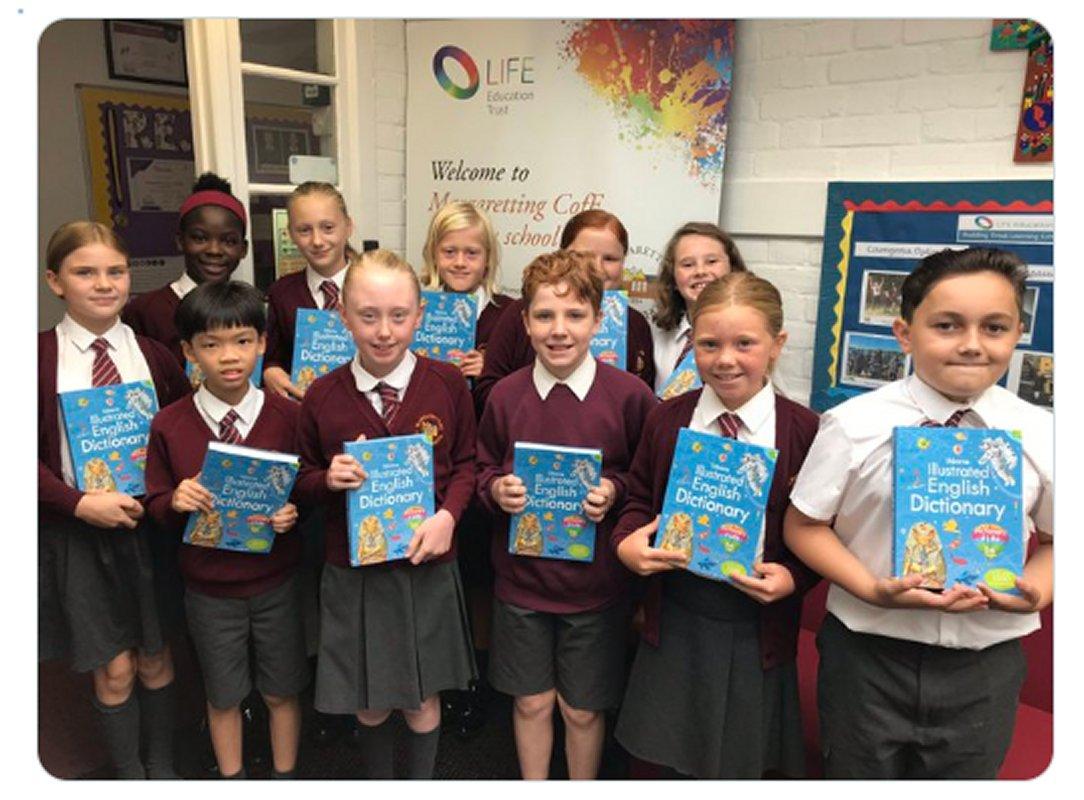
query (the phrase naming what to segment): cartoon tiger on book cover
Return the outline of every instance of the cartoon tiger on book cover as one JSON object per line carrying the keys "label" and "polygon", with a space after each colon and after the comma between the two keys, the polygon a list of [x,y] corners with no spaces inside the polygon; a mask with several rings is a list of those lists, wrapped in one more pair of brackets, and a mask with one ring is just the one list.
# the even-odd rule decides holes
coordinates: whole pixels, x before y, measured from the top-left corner
{"label": "cartoon tiger on book cover", "polygon": [[527,513],[520,518],[516,527],[513,548],[514,553],[524,555],[541,556],[543,544],[541,526],[538,516],[533,513]]}
{"label": "cartoon tiger on book cover", "polygon": [[361,564],[381,563],[387,560],[387,541],[382,523],[376,515],[365,516],[359,525],[358,538],[357,561]]}
{"label": "cartoon tiger on book cover", "polygon": [[665,550],[685,553],[691,557],[693,541],[693,525],[691,517],[685,512],[677,512],[671,516],[667,523],[659,548]]}
{"label": "cartoon tiger on book cover", "polygon": [[101,458],[92,458],[84,464],[83,472],[84,491],[100,490],[105,491],[116,491],[117,485],[105,460]]}
{"label": "cartoon tiger on book cover", "polygon": [[216,547],[222,538],[223,532],[223,526],[220,512],[216,511],[200,513],[189,538],[189,544],[206,547]]}

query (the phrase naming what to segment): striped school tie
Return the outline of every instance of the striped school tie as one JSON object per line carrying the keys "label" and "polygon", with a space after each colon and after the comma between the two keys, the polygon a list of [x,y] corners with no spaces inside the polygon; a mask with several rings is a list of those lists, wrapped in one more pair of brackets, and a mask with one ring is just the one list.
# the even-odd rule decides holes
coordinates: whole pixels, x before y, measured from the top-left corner
{"label": "striped school tie", "polygon": [[229,444],[239,444],[242,440],[242,436],[234,424],[239,420],[239,416],[235,410],[230,409],[223,417],[219,424],[219,440]]}
{"label": "striped school tie", "polygon": [[684,339],[683,347],[674,363],[672,371],[676,371],[681,363],[691,350],[693,346],[692,335],[692,328],[688,329],[682,334]]}
{"label": "striped school tie", "polygon": [[108,352],[110,346],[106,338],[97,338],[92,342],[91,347],[95,352],[92,368],[92,387],[106,386],[121,383],[121,378],[118,368]]}
{"label": "striped school tie", "polygon": [[324,280],[319,286],[324,298],[324,310],[333,311],[339,311],[341,307],[339,287],[332,280]]}
{"label": "striped school tie", "polygon": [[381,381],[376,384],[375,388],[379,395],[381,400],[381,415],[386,424],[390,426],[391,422],[399,408],[401,404],[399,399],[397,390],[389,384]]}
{"label": "striped school tie", "polygon": [[924,420],[920,425],[922,427],[959,427],[960,420],[971,410],[968,408],[955,410],[943,423],[928,419]]}
{"label": "striped school tie", "polygon": [[718,417],[719,423],[723,437],[737,439],[739,430],[741,425],[741,421],[739,416],[730,412],[725,412]]}

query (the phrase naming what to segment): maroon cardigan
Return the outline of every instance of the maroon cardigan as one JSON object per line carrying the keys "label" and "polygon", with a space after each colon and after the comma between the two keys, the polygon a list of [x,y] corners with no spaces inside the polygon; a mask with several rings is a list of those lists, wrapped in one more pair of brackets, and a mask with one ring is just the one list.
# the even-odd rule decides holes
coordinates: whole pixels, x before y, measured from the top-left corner
{"label": "maroon cardigan", "polygon": [[[533,363],[535,355],[522,320],[524,302],[521,297],[507,305],[496,324],[487,350],[483,371],[475,383],[473,394],[477,415],[481,416],[486,400],[494,385],[502,378],[523,367]],[[654,391],[655,369],[653,351],[653,341],[649,324],[640,312],[630,306],[628,321],[628,365],[626,370],[640,378]]]}
{"label": "maroon cardigan", "polygon": [[[38,488],[40,522],[72,520],[75,509],[84,493],[78,489],[67,485],[62,476],[60,437],[57,396],[57,375],[58,349],[55,329],[39,332],[38,347],[39,382],[38,387],[39,457]],[[191,390],[189,382],[165,346],[149,338],[137,336],[137,341],[147,363],[155,386],[159,407],[163,408],[188,394]]]}
{"label": "maroon cardigan", "polygon": [[476,323],[475,342],[475,349],[485,354],[490,339],[506,309],[515,302],[512,297],[502,294],[494,294],[481,312]]}
{"label": "maroon cardigan", "polygon": [[[146,505],[148,513],[178,544],[190,514],[172,510],[172,496],[180,482],[197,474],[202,468],[209,442],[216,440],[190,395],[161,410],[151,424],[146,471]],[[271,590],[288,579],[301,558],[301,539],[296,527],[275,537],[271,551],[266,554],[253,554],[179,544],[178,564],[187,585],[201,593],[219,597],[251,597]],[[286,453],[293,452],[299,408],[296,402],[265,392],[262,410],[241,445]]]}
{"label": "maroon cardigan", "polygon": [[[433,442],[435,510],[446,509],[457,523],[473,495],[476,422],[466,383],[457,367],[419,356],[401,404],[389,428],[363,393],[358,391],[349,362],[321,377],[309,389],[301,405],[296,446],[302,463],[295,490],[300,502],[311,505],[322,504],[326,507],[325,561],[343,567],[349,567],[345,492],[329,490],[326,485],[326,471],[333,457],[343,452],[343,442],[356,440],[363,432],[369,439],[426,432]],[[400,568],[410,563],[400,560],[365,569]],[[455,539],[449,552],[433,561],[444,562],[456,559]]]}
{"label": "maroon cardigan", "polygon": [[[818,418],[814,412],[777,394],[775,398],[776,424],[775,447],[779,451],[766,512],[763,560],[783,564],[792,574],[796,589],[792,595],[778,602],[760,606],[760,645],[762,668],[768,669],[795,659],[803,594],[819,582],[820,576],[811,570],[787,549],[783,541],[783,519],[791,488],[817,432]],[[614,549],[634,530],[652,521],[661,510],[679,429],[688,426],[702,390],[695,390],[667,401],[654,409],[648,418],[629,475],[627,500],[610,540]],[[648,578],[644,603],[645,617],[642,639],[657,647],[663,597],[662,573]]]}
{"label": "maroon cardigan", "polygon": [[317,308],[316,304],[308,287],[306,276],[306,270],[302,269],[281,278],[273,283],[267,291],[268,312],[267,329],[267,342],[263,365],[264,370],[270,367],[280,367],[289,374],[292,367],[296,315],[299,308]]}
{"label": "maroon cardigan", "polygon": [[136,334],[148,337],[166,346],[183,369],[187,366],[180,341],[180,336],[175,324],[175,315],[180,303],[180,299],[169,284],[155,290],[132,297],[122,312],[122,321],[131,327]]}

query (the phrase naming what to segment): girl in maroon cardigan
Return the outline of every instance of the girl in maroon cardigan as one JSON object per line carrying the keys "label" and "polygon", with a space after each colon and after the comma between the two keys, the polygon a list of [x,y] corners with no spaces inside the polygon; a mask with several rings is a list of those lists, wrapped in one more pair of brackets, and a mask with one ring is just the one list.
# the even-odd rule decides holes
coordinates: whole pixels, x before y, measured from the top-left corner
{"label": "girl in maroon cardigan", "polygon": [[[419,282],[411,267],[389,251],[375,250],[350,265],[344,284],[342,317],[357,346],[357,357],[313,383],[302,402],[298,435],[301,469],[295,490],[301,503],[322,504],[326,512],[325,564],[321,581],[321,623],[315,699],[316,708],[327,714],[356,714],[368,778],[392,778],[393,709],[402,710],[408,729],[407,776],[420,779],[432,776],[440,725],[439,691],[464,688],[477,675],[471,654],[453,533],[473,491],[475,421],[467,384],[456,367],[412,354],[409,347],[421,319]],[[341,452],[347,440],[425,433],[433,444],[435,513],[414,530],[406,559],[354,568],[349,564],[345,491],[360,486],[368,477],[356,459]]]}
{"label": "girl in maroon cardigan", "polygon": [[[817,430],[816,414],[774,393],[769,374],[786,340],[779,292],[770,283],[747,272],[733,272],[705,286],[692,311],[694,353],[704,388],[664,402],[649,416],[630,472],[628,498],[611,540],[619,558],[634,573],[653,576],[647,586],[644,629],[615,734],[632,755],[687,775],[713,779],[759,778],[768,770],[801,777],[804,761],[795,656],[802,595],[819,579],[784,547],[782,521],[789,490]],[[656,532],[677,436],[682,427],[736,438],[779,450],[765,519],[762,557],[751,576],[732,576],[733,584],[711,581],[681,569],[686,555],[649,546],[650,538]]]}
{"label": "girl in maroon cardigan", "polygon": [[[185,395],[189,385],[166,347],[136,334],[119,320],[130,286],[127,250],[111,229],[94,222],[72,222],[59,227],[47,245],[45,277],[51,290],[66,303],[67,313],[55,329],[39,333],[39,639],[41,660],[69,655],[74,671],[93,673],[94,702],[100,716],[105,741],[119,778],[176,778],[172,766],[172,732],[175,703],[172,662],[161,619],[153,572],[148,530],[141,522],[145,511],[140,499],[115,491],[83,492],[76,487],[71,458],[59,417],[58,393],[93,387],[95,375],[109,375],[98,384],[152,379],[160,408]],[[146,765],[140,759],[141,735],[146,747]]]}
{"label": "girl in maroon cardigan", "polygon": [[346,269],[358,255],[349,242],[354,227],[341,193],[330,183],[309,181],[301,184],[292,191],[287,201],[289,235],[307,261],[306,269],[285,276],[274,282],[267,291],[268,313],[267,347],[264,362],[263,377],[266,387],[276,394],[300,400],[305,392],[291,381],[296,315],[299,308],[338,310]]}
{"label": "girl in maroon cardigan", "polygon": [[[192,194],[181,204],[176,244],[184,257],[185,269],[180,278],[155,290],[132,297],[123,311],[122,320],[137,333],[153,339],[165,345],[184,369],[186,362],[174,318],[181,299],[199,284],[227,281],[247,254],[246,217],[243,205],[232,195],[230,182],[209,171],[200,175],[192,189]],[[198,386],[198,377],[192,382]]]}
{"label": "girl in maroon cardigan", "polygon": [[[624,262],[629,246],[628,232],[617,216],[601,209],[590,209],[581,212],[569,219],[562,231],[559,247],[587,253],[593,257],[603,276],[604,289],[618,289],[622,286]],[[480,413],[494,384],[503,377],[534,361],[534,352],[522,322],[524,300],[520,299],[511,303],[494,330],[488,360],[474,388],[475,403]],[[649,387],[654,388],[655,366],[651,326],[643,315],[630,307],[628,319],[628,362],[625,370],[642,379]]]}

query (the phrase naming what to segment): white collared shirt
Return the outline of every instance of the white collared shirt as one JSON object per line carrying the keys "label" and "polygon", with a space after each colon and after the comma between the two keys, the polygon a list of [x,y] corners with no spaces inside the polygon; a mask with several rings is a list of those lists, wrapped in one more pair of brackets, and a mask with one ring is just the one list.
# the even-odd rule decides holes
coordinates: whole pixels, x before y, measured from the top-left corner
{"label": "white collared shirt", "polygon": [[234,425],[242,439],[246,439],[261,411],[265,400],[264,393],[249,383],[247,392],[240,402],[232,406],[213,394],[203,382],[194,394],[194,402],[198,412],[211,431],[214,438],[218,438],[221,421],[231,409],[239,416]]}
{"label": "white collared shirt", "polygon": [[[960,423],[961,427],[987,427],[1022,431],[1024,502],[1029,525],[1053,536],[1053,440],[1052,415],[995,385],[963,406],[948,399],[913,375],[837,405],[822,415],[819,431],[793,488],[790,501],[809,518],[826,521],[835,516],[834,531],[841,541],[877,578],[893,574],[893,428],[919,425],[926,419],[943,423],[957,408],[970,407]],[[1039,615],[990,610],[953,614],[926,609],[887,609],[865,603],[834,584],[828,594],[827,608],[852,630],[954,648],[981,649],[1006,640],[1023,636],[1039,627]]]}
{"label": "white collared shirt", "polygon": [[473,293],[472,293],[476,300],[476,321],[479,319],[487,304],[490,302],[491,298],[484,285],[479,285]]}
{"label": "white collared shirt", "polygon": [[349,265],[349,259],[347,259],[347,265],[330,277],[325,277],[308,265],[305,269],[306,282],[311,295],[313,298],[317,308],[322,310],[325,306],[325,296],[320,287],[325,280],[330,280],[335,283],[339,290],[341,298],[342,290],[347,269]]}
{"label": "white collared shirt", "polygon": [[381,382],[388,384],[396,390],[399,401],[402,402],[417,362],[416,356],[408,349],[397,366],[383,378],[377,378],[367,371],[360,363],[360,356],[355,356],[350,363],[350,368],[358,391],[363,393],[375,409],[378,415],[382,415],[383,403],[379,393],[376,389],[376,385]]}
{"label": "white collared shirt", "polygon": [[[95,352],[90,345],[99,337],[76,322],[66,313],[56,328],[57,344],[57,394],[91,388]],[[115,364],[124,383],[152,379],[152,375],[133,331],[118,318],[117,322],[107,331],[100,336],[110,344],[109,355]],[[62,477],[69,486],[77,486],[63,418],[58,406],[58,422],[60,434]]]}
{"label": "white collared shirt", "polygon": [[542,364],[540,360],[536,357],[532,373],[532,378],[535,388],[542,400],[546,400],[549,394],[558,383],[565,384],[581,402],[585,399],[593,384],[597,370],[597,365],[594,359],[589,353],[570,375],[565,379],[559,379],[547,370]]}
{"label": "white collared shirt", "polygon": [[685,314],[676,328],[670,331],[665,331],[657,327],[653,321],[651,325],[654,359],[656,368],[655,391],[658,392],[665,384],[674,370],[676,360],[681,353],[688,338],[692,336],[692,326]]}
{"label": "white collared shirt", "polygon": [[189,276],[187,272],[183,272],[179,278],[170,284],[171,288],[178,297],[182,299],[189,293],[199,285]]}

